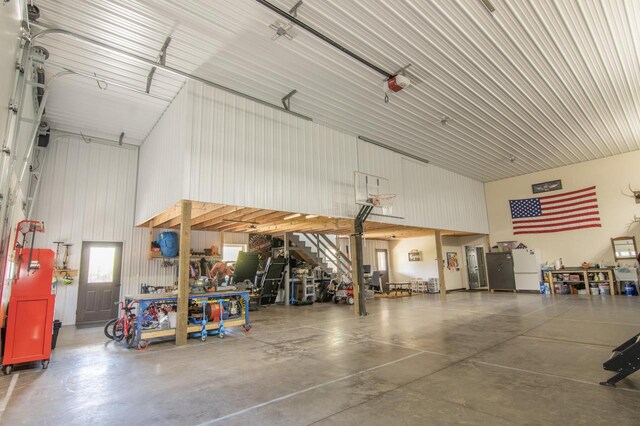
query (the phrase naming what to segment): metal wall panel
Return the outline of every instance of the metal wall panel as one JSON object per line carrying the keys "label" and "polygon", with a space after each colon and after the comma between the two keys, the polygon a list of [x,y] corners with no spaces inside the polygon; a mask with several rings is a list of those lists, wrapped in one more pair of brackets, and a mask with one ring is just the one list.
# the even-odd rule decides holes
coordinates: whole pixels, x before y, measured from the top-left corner
{"label": "metal wall panel", "polygon": [[[33,219],[44,221],[46,230],[44,236],[37,235],[36,246],[54,248],[53,241],[61,240],[72,244],[69,263],[71,268],[79,269],[82,241],[123,241],[122,276],[121,295],[138,293],[141,283],[156,285],[171,285],[175,280],[175,268],[162,268],[160,260],[147,260],[149,229],[133,227],[135,188],[137,161],[137,148],[111,146],[95,143],[87,144],[79,137],[59,134],[54,131],[51,138],[47,160],[43,167],[40,194],[34,209]],[[59,285],[58,289],[55,316],[66,324],[75,324],[78,280],[69,286]],[[200,251],[220,242],[220,233],[193,231],[191,248]],[[231,243],[248,243],[248,234],[225,233],[225,241]],[[154,239],[164,230],[154,229]]]}
{"label": "metal wall panel", "polygon": [[389,150],[358,139],[358,170],[363,173],[369,174],[386,178],[390,180],[390,192],[397,195],[395,196],[392,215],[400,217],[405,217],[405,205],[404,188],[402,170],[402,156]]}
{"label": "metal wall panel", "polygon": [[[42,171],[40,195],[36,202],[33,215],[34,219],[44,221],[46,230],[44,237],[37,236],[36,246],[56,249],[53,242],[58,240],[71,243],[69,264],[72,269],[79,269],[82,241],[123,241],[123,289],[127,284],[128,260],[135,256],[130,245],[132,231],[137,159],[137,149],[128,149],[94,143],[86,144],[80,137],[59,135],[53,131],[48,149],[48,155]],[[58,285],[55,316],[65,324],[75,323],[78,284],[76,279],[70,286]]]}
{"label": "metal wall panel", "polygon": [[394,212],[401,218],[375,217],[379,221],[423,227],[484,233],[488,230],[482,183],[440,168],[411,160],[384,148],[362,141],[351,135],[288,115],[197,82],[188,82],[141,148],[136,222],[140,223],[181,199],[338,217],[353,217],[356,212],[353,171],[357,170],[391,179],[392,191],[398,195]]}
{"label": "metal wall panel", "polygon": [[191,144],[188,178],[184,185],[184,197],[192,200],[330,216],[346,217],[354,215],[353,192],[353,172],[357,167],[355,137],[281,112],[196,82],[188,82],[189,104],[187,139]]}
{"label": "metal wall panel", "polygon": [[402,158],[402,168],[406,209],[405,224],[440,229],[462,231],[488,234],[488,223],[483,184],[477,181],[447,170],[406,158]]}
{"label": "metal wall panel", "polygon": [[189,125],[186,119],[186,90],[181,90],[151,131],[140,149],[136,202],[135,223],[140,224],[179,201],[183,196],[183,171],[190,170],[184,166],[188,158],[188,143],[185,137],[186,132],[185,127]]}

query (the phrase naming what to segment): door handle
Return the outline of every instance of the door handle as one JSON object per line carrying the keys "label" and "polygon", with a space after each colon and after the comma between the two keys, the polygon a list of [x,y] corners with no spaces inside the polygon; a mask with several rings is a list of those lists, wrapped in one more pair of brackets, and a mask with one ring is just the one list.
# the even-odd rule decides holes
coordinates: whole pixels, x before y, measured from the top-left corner
{"label": "door handle", "polygon": [[115,284],[114,287],[119,287],[122,285],[119,283],[117,284]]}

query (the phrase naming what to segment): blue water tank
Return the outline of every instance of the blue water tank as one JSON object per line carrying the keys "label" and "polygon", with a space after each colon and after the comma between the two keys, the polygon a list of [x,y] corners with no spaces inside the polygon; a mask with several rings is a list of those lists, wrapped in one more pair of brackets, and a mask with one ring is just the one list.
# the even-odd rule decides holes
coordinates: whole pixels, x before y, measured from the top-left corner
{"label": "blue water tank", "polygon": [[179,245],[178,234],[174,232],[162,232],[160,235],[158,240],[163,257],[174,257],[178,255]]}

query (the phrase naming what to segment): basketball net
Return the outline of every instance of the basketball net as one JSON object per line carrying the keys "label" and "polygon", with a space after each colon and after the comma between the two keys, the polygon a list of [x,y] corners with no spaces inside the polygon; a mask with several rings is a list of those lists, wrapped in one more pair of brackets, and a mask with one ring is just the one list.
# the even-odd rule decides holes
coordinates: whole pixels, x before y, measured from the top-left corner
{"label": "basketball net", "polygon": [[371,195],[371,204],[375,207],[380,207],[384,215],[388,215],[392,214],[393,204],[397,194],[379,194],[377,195]]}

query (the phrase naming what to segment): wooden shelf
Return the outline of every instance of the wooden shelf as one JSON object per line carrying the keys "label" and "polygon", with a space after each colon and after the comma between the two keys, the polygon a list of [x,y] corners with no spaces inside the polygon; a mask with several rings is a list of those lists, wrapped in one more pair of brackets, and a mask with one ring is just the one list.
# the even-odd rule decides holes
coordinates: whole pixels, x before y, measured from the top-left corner
{"label": "wooden shelf", "polygon": [[60,278],[65,276],[76,277],[78,273],[78,269],[70,269],[54,268],[53,276],[57,278]]}
{"label": "wooden shelf", "polygon": [[[611,295],[615,295],[615,291],[613,271],[612,269],[565,269],[561,270],[548,270],[542,272],[547,276],[546,281],[550,285],[552,294],[556,293],[555,284],[584,285],[588,295],[591,295],[590,288],[590,284],[606,284],[610,286],[609,291]],[[578,276],[582,275],[582,280],[577,281],[569,280],[558,280],[554,279],[559,275]],[[590,280],[589,278],[589,274],[600,274],[598,273],[606,274],[606,278],[603,280],[598,279]]]}
{"label": "wooden shelf", "polygon": [[[190,260],[199,260],[203,258],[214,261],[222,260],[222,256],[216,256],[196,255],[190,255]],[[154,254],[156,253],[157,252],[152,252],[150,253],[154,253],[149,256],[149,259],[175,260],[179,260],[179,256],[171,257],[165,257],[161,255],[158,251],[159,255]]]}
{"label": "wooden shelf", "polygon": [[[169,328],[171,329],[150,330],[146,331],[144,329],[141,333],[141,339],[148,339],[162,337],[171,336],[175,335],[175,328]],[[235,319],[226,320],[225,319],[223,323],[225,327],[233,327],[245,325],[245,321],[244,318],[239,318]],[[190,324],[187,328],[187,333],[196,333],[202,331],[202,325],[198,325]],[[206,330],[214,330],[219,328],[219,322],[210,322],[205,325]]]}

